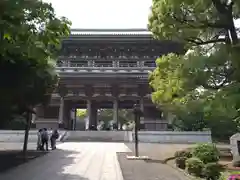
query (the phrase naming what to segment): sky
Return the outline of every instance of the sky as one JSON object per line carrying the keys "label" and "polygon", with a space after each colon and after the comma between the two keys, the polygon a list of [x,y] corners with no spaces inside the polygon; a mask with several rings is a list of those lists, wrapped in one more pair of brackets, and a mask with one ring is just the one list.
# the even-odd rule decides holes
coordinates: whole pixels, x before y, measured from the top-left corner
{"label": "sky", "polygon": [[64,16],[68,18],[68,19],[72,21],[72,28],[98,29],[116,29],[139,28],[147,28],[148,18],[150,11],[150,7],[152,3],[152,0],[43,0],[47,2],[51,2],[56,12],[57,16]]}
{"label": "sky", "polygon": [[[147,29],[148,17],[150,12],[150,8],[153,0],[43,0],[52,4],[56,12],[57,16],[64,16],[71,20],[72,24],[71,28],[94,29],[125,29],[132,28],[132,29],[136,28]],[[239,28],[240,26],[240,20],[236,23]]]}

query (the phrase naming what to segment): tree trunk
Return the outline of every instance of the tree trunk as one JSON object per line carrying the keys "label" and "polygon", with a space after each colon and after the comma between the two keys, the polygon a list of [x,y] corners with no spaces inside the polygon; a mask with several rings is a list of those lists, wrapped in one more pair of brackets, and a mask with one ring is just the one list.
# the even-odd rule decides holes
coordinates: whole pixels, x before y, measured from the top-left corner
{"label": "tree trunk", "polygon": [[26,158],[27,152],[28,139],[30,127],[31,123],[30,114],[31,113],[27,112],[26,117],[25,133],[24,139],[23,152],[23,153]]}

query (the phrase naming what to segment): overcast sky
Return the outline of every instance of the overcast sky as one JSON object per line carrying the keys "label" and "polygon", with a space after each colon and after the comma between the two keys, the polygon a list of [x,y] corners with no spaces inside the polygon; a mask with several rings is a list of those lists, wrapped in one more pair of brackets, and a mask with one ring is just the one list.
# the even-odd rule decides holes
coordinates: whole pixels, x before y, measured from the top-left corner
{"label": "overcast sky", "polygon": [[147,28],[148,16],[152,0],[44,0],[52,3],[58,16],[64,16],[68,18],[68,19],[72,21],[72,28],[91,28],[95,29],[112,28],[114,29],[119,28],[123,29],[126,28]]}
{"label": "overcast sky", "polygon": [[[72,21],[72,28],[85,28],[102,29],[106,28],[106,29],[110,28],[114,29],[119,28],[119,29],[130,28],[147,28],[148,18],[150,11],[150,7],[152,3],[152,0],[43,0],[52,3],[57,15],[66,17]],[[240,25],[240,20],[237,24]]]}

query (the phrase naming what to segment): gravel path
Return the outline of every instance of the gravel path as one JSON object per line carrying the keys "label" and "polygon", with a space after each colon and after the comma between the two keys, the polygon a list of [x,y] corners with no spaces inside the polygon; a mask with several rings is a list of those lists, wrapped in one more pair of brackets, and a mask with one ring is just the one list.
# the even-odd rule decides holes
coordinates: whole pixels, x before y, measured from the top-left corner
{"label": "gravel path", "polygon": [[[167,165],[162,163],[162,161],[174,155],[175,151],[187,148],[192,146],[194,145],[184,144],[164,144],[144,143],[139,143],[139,150],[140,156],[147,156],[151,159],[146,161],[142,160],[127,160],[126,155],[128,154],[124,153],[118,153],[118,158],[119,162],[122,172],[124,180],[184,180],[188,179],[186,176],[175,169]],[[127,148],[128,146],[132,151],[132,153],[127,153],[130,154],[134,154],[134,143],[126,143]]]}
{"label": "gravel path", "polygon": [[189,180],[186,176],[182,174],[178,171],[165,164],[150,162],[139,160],[127,160],[126,158],[126,154],[124,153],[118,153],[118,159],[124,180]]}

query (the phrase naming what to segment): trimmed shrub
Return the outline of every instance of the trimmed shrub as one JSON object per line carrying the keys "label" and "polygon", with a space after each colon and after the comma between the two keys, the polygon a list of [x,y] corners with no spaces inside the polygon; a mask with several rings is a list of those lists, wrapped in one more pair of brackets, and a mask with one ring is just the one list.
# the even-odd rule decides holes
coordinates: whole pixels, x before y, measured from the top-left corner
{"label": "trimmed shrub", "polygon": [[190,150],[189,149],[185,149],[185,150],[176,151],[174,155],[175,158],[179,157],[183,157],[190,158],[192,157],[192,154]]}
{"label": "trimmed shrub", "polygon": [[204,164],[199,158],[193,157],[186,160],[186,165],[188,173],[196,176],[199,177],[201,176],[203,168],[204,168]]}
{"label": "trimmed shrub", "polygon": [[204,164],[213,162],[217,162],[219,160],[220,156],[220,154],[217,148],[214,144],[208,143],[204,144],[200,144],[196,146],[193,150],[192,154],[193,156],[198,158],[203,161]]}
{"label": "trimmed shrub", "polygon": [[204,168],[203,170],[203,174],[206,179],[209,180],[217,180],[219,179],[221,175],[221,171],[223,170],[222,166],[217,163],[207,163]]}
{"label": "trimmed shrub", "polygon": [[177,167],[181,169],[185,169],[186,167],[186,162],[187,158],[185,157],[176,157],[175,162]]}

